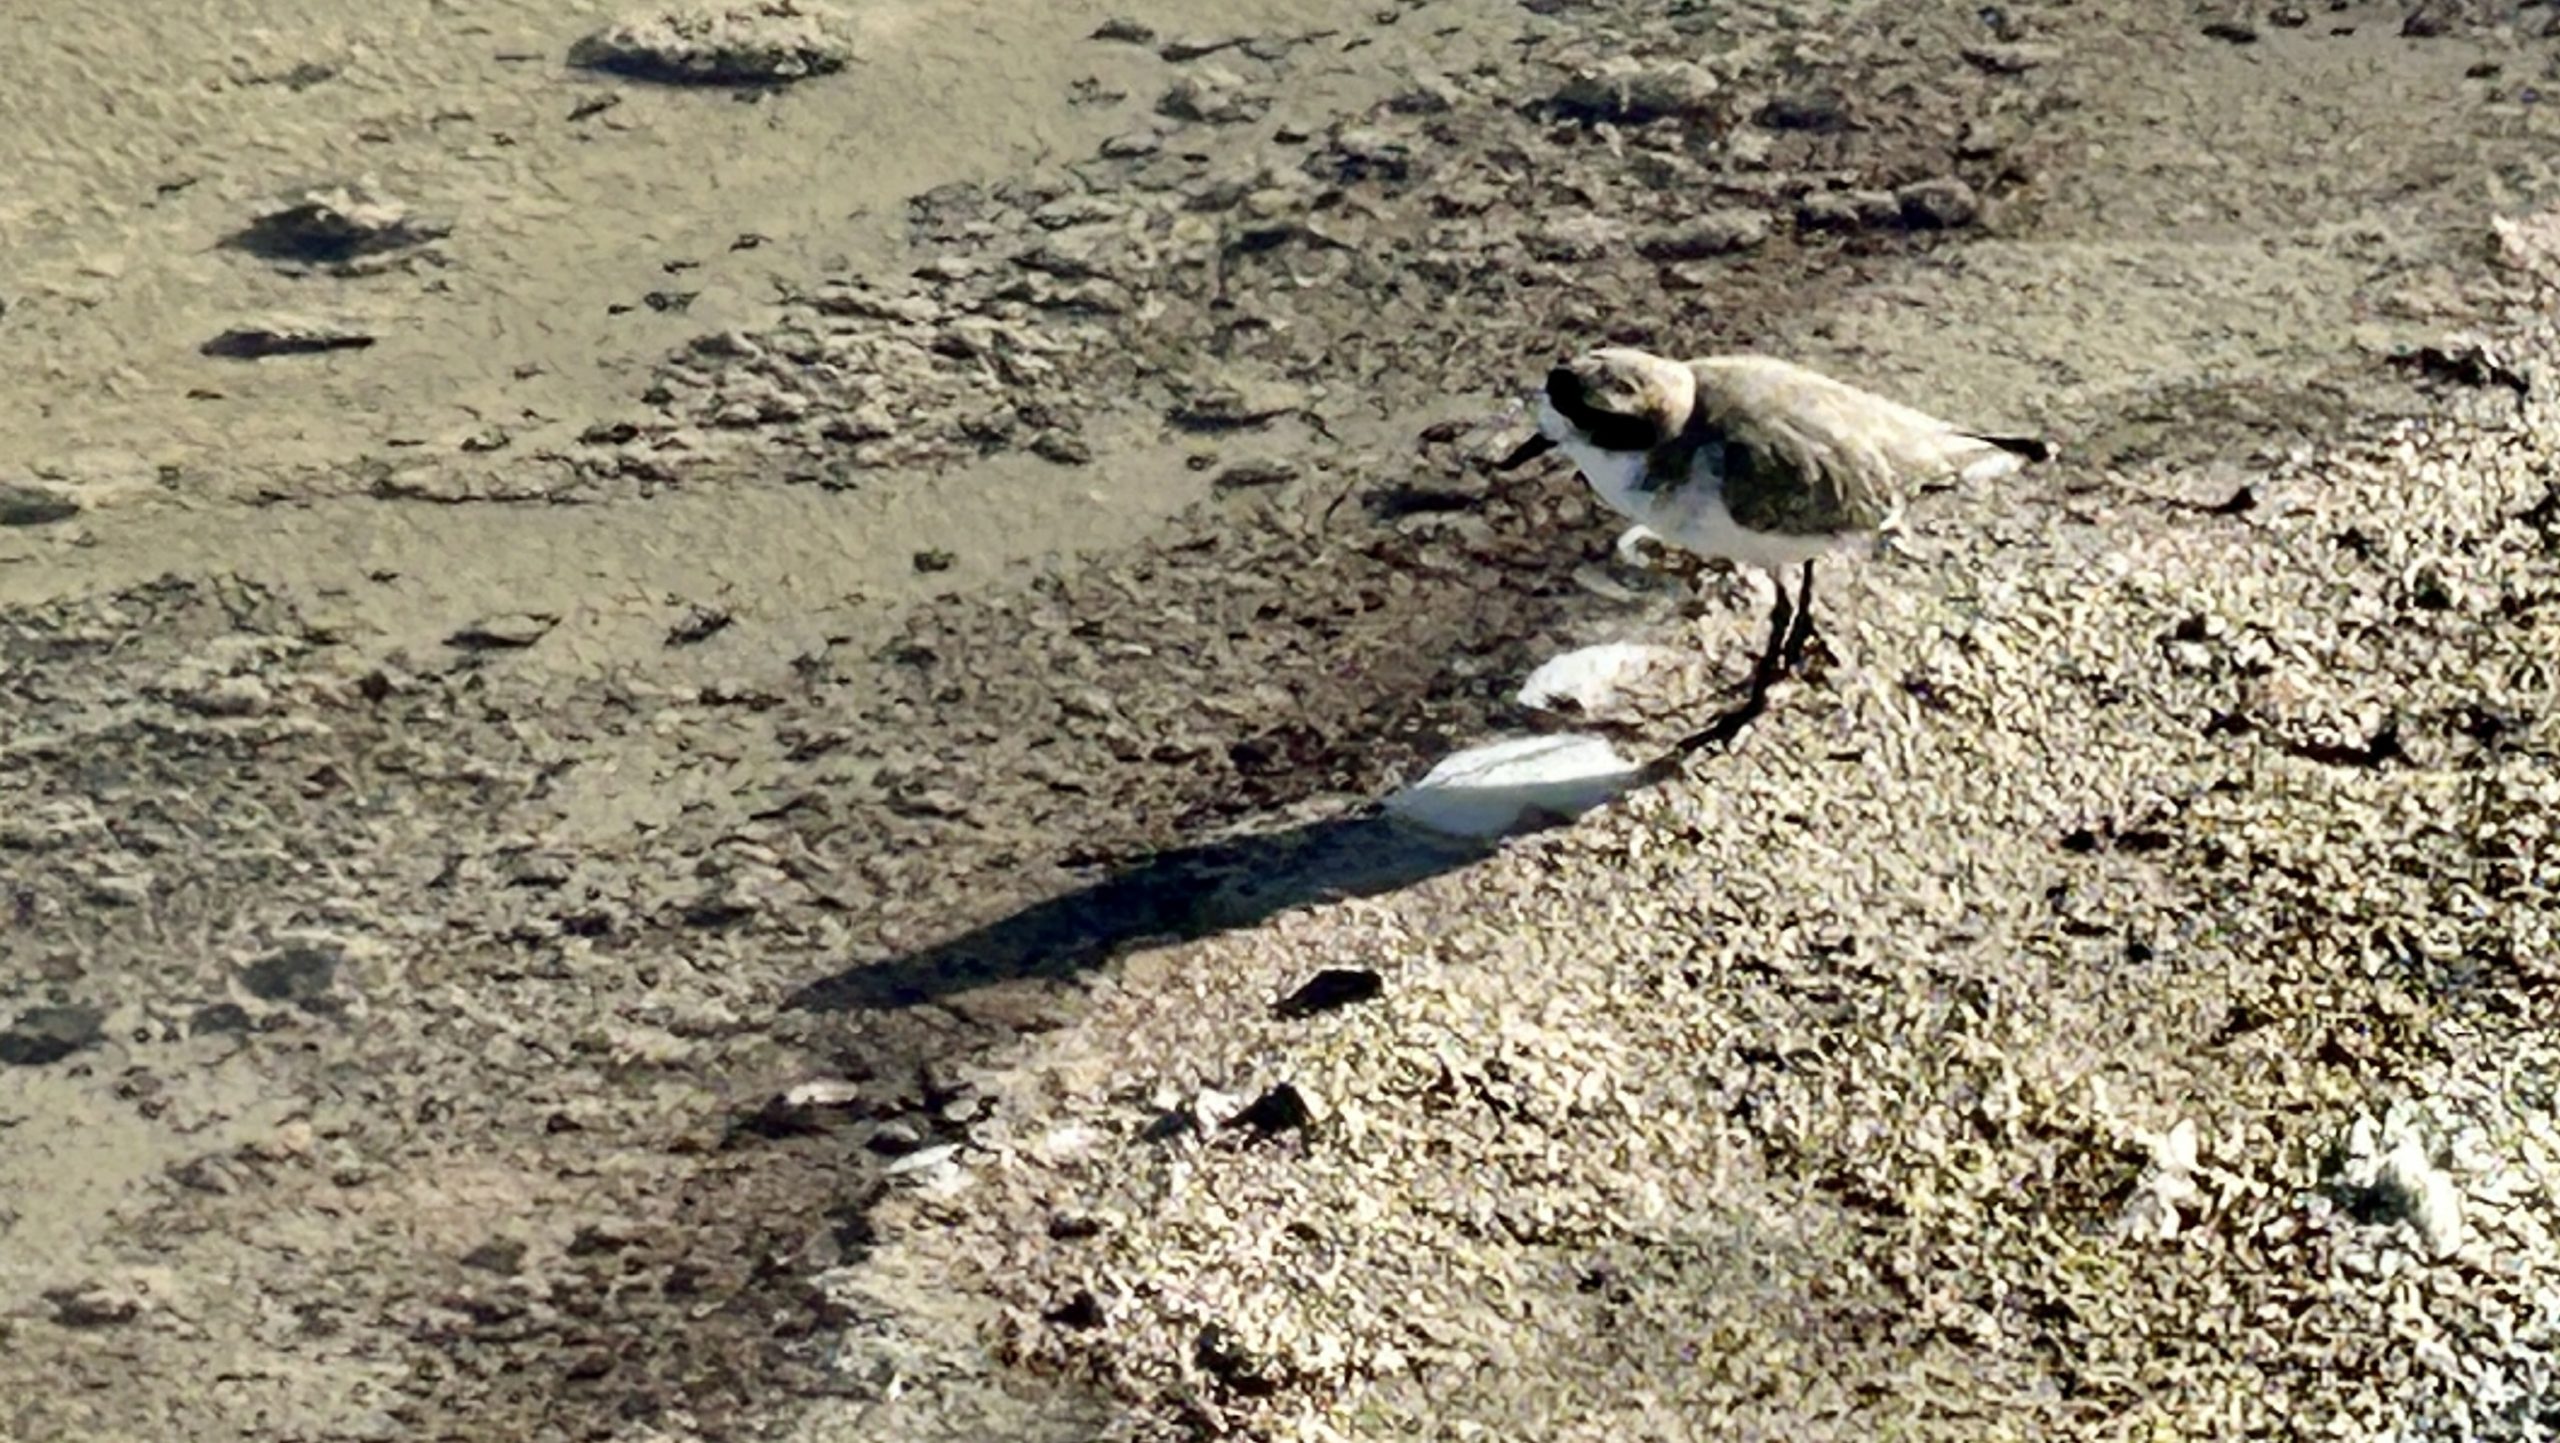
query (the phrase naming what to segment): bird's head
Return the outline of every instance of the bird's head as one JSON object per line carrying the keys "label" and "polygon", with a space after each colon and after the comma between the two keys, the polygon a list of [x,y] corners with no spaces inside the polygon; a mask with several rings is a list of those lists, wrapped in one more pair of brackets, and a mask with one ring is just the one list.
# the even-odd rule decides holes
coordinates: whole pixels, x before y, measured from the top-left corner
{"label": "bird's head", "polygon": [[1696,394],[1696,378],[1687,365],[1624,346],[1588,350],[1551,369],[1535,401],[1540,430],[1499,463],[1499,469],[1513,469],[1558,446],[1585,454],[1647,453],[1680,434],[1687,424]]}

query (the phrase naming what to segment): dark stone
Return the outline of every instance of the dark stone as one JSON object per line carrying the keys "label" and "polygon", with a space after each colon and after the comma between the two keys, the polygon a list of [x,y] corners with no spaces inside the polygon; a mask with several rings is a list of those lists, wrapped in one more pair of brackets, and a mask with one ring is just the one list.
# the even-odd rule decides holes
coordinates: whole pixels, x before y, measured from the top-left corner
{"label": "dark stone", "polygon": [[1302,1094],[1291,1084],[1281,1083],[1268,1090],[1237,1115],[1229,1125],[1247,1127],[1265,1136],[1304,1128],[1313,1118]]}
{"label": "dark stone", "polygon": [[1090,33],[1089,39],[1143,45],[1150,44],[1156,39],[1156,31],[1132,17],[1113,17],[1105,20],[1095,31]]}
{"label": "dark stone", "polygon": [[41,1006],[24,1010],[13,1025],[0,1033],[0,1065],[45,1066],[97,1046],[103,1039],[104,1012],[93,1008],[74,1006]]}
{"label": "dark stone", "polygon": [[307,1006],[328,996],[345,953],[332,946],[290,946],[250,964],[241,974],[242,985],[252,994],[267,1001]]}
{"label": "dark stone", "polygon": [[1242,461],[1227,467],[1211,479],[1212,490],[1227,491],[1279,486],[1297,478],[1298,468],[1292,463],[1275,460]]}
{"label": "dark stone", "polygon": [[633,1246],[640,1238],[632,1229],[620,1223],[607,1222],[581,1226],[564,1248],[567,1257],[582,1257],[621,1252]]}
{"label": "dark stone", "polygon": [[1902,216],[1900,202],[1894,194],[1878,191],[1822,192],[1806,197],[1799,205],[1795,221],[1801,230],[1843,232],[1896,224]]}
{"label": "dark stone", "polygon": [[1171,63],[1180,63],[1247,45],[1253,37],[1235,35],[1213,36],[1180,36],[1165,41],[1158,49],[1159,58]]}
{"label": "dark stone", "polygon": [[1310,156],[1301,168],[1307,173],[1331,184],[1348,185],[1371,181],[1402,182],[1413,178],[1414,166],[1410,147],[1386,133],[1366,128],[1354,128],[1339,132],[1326,150]]}
{"label": "dark stone", "polygon": [[269,324],[252,324],[230,328],[200,346],[199,353],[211,357],[251,360],[280,356],[369,348],[377,341],[373,335],[326,324],[280,322]]}
{"label": "dark stone", "polygon": [[357,184],[308,190],[285,206],[262,216],[228,238],[225,244],[269,260],[312,263],[336,263],[425,244],[450,234],[450,223],[410,216],[401,204]]}
{"label": "dark stone", "polygon": [[1090,1290],[1079,1289],[1064,1302],[1044,1313],[1044,1319],[1053,1325],[1078,1330],[1086,1330],[1101,1327],[1106,1320],[1099,1302]]}
{"label": "dark stone", "polygon": [[529,1249],[523,1241],[508,1239],[493,1239],[474,1248],[459,1259],[464,1266],[491,1273],[512,1274],[520,1269]]}
{"label": "dark stone", "polygon": [[1034,435],[1029,448],[1043,459],[1062,465],[1084,465],[1092,463],[1093,455],[1090,445],[1080,435],[1062,430],[1050,430]]}
{"label": "dark stone", "polygon": [[1756,123],[1771,130],[1829,133],[1845,129],[1849,123],[1846,99],[1840,91],[1824,88],[1785,93],[1774,97],[1762,106],[1755,116]]}
{"label": "dark stone", "polygon": [[1203,1327],[1196,1342],[1194,1362],[1202,1369],[1239,1394],[1256,1397],[1265,1396],[1277,1391],[1281,1380],[1274,1376],[1270,1364],[1251,1355],[1232,1331],[1219,1324],[1213,1323]]}
{"label": "dark stone", "polygon": [[2393,364],[2416,371],[2422,378],[2474,387],[2501,386],[2521,397],[2529,395],[2531,387],[2527,378],[2479,344],[2426,345],[2394,356]]}
{"label": "dark stone", "polygon": [[2017,75],[2050,63],[2058,57],[2052,46],[2029,43],[1998,43],[1965,47],[1963,54],[1968,63],[1987,73],[1998,75]]}
{"label": "dark stone", "polygon": [[1638,252],[1651,260],[1672,262],[1705,259],[1755,248],[1766,241],[1770,228],[1767,218],[1759,212],[1739,209],[1714,210],[1683,224],[1653,234],[1639,241]]}
{"label": "dark stone", "polygon": [[1917,182],[1904,187],[1895,194],[1901,217],[1908,226],[1925,229],[1952,229],[1969,225],[1979,218],[1981,204],[1971,186],[1953,176]]}
{"label": "dark stone", "polygon": [[67,519],[78,514],[81,508],[79,503],[69,495],[37,484],[0,480],[0,526],[28,526],[43,525]]}
{"label": "dark stone", "polygon": [[245,1009],[234,1003],[222,1002],[205,1006],[197,1010],[189,1022],[190,1035],[199,1036],[209,1034],[242,1034],[251,1030],[254,1021]]}
{"label": "dark stone", "polygon": [[1275,1005],[1275,1014],[1285,1020],[1297,1020],[1374,999],[1383,994],[1383,977],[1372,968],[1325,968]]}
{"label": "dark stone", "polygon": [[534,645],[557,623],[558,617],[544,613],[511,613],[487,618],[463,628],[447,637],[447,645],[466,651],[480,651],[522,649]]}
{"label": "dark stone", "polygon": [[2400,31],[2401,36],[2412,38],[2439,38],[2451,32],[2456,17],[2454,5],[2445,0],[2423,0],[2405,14]]}
{"label": "dark stone", "polygon": [[1565,117],[1627,125],[1643,125],[1666,119],[1691,119],[1711,116],[1715,112],[1717,84],[1710,71],[1689,62],[1639,62],[1620,57],[1577,72],[1555,93],[1555,109]]}
{"label": "dark stone", "polygon": [[54,1307],[54,1321],[67,1328],[84,1329],[108,1327],[130,1322],[140,1315],[141,1305],[138,1299],[114,1290],[94,1286],[85,1288],[61,1288],[47,1291],[43,1296]]}
{"label": "dark stone", "polygon": [[734,617],[728,610],[698,605],[689,606],[686,612],[669,631],[665,644],[676,646],[697,644],[733,625]]}

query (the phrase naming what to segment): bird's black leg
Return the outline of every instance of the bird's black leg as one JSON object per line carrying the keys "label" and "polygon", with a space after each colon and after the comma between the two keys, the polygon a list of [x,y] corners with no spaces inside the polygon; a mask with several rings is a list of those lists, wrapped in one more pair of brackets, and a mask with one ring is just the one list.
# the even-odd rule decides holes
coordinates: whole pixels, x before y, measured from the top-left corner
{"label": "bird's black leg", "polygon": [[1698,731],[1687,736],[1647,766],[1643,775],[1648,783],[1676,776],[1684,760],[1700,751],[1726,748],[1765,711],[1773,686],[1783,671],[1785,646],[1799,611],[1790,601],[1782,576],[1774,574],[1776,600],[1771,613],[1769,639],[1751,674],[1747,691],[1739,702]]}
{"label": "bird's black leg", "polygon": [[1790,601],[1783,574],[1772,572],[1775,600],[1770,618],[1770,632],[1765,648],[1752,673],[1751,684],[1755,691],[1764,691],[1782,675],[1788,666],[1787,653],[1794,624],[1800,615],[1800,608]]}
{"label": "bird's black leg", "polygon": [[1795,605],[1793,624],[1784,641],[1782,649],[1782,667],[1792,673],[1804,664],[1807,648],[1813,638],[1814,628],[1811,606],[1813,591],[1814,561],[1810,559],[1803,562],[1801,583]]}

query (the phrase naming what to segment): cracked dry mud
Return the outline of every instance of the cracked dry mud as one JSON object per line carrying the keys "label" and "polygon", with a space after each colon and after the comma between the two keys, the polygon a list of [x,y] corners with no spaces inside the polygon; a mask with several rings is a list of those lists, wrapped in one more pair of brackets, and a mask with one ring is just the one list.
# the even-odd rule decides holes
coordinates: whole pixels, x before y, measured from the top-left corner
{"label": "cracked dry mud", "polygon": [[[466,0],[432,33],[311,0],[175,38],[105,13],[48,13],[0,44],[22,84],[0,103],[0,345],[33,361],[0,396],[0,1436],[266,1439],[2541,1436],[2558,1425],[2553,1005],[2554,185],[2550,6],[1668,6],[1483,0],[1169,8],[729,5],[722,20]],[[1659,641],[1699,656],[1688,695],[1632,732],[1659,747],[1748,664],[1758,603],[1708,577],[1706,617],[1613,557],[1616,528],[1561,474],[1487,472],[1504,405],[1563,348],[1595,339],[1786,352],[1939,412],[2058,436],[2065,459],[1994,492],[1919,497],[1912,553],[1825,579],[1832,666],[1722,754],[1567,829],[1484,849],[1408,836],[1362,807],[1460,745],[1537,725],[1510,698],[1538,662],[1588,640]],[[660,84],[568,63],[583,36],[717,37],[720,85]],[[208,340],[291,324],[364,347],[206,355]],[[327,232],[319,260],[235,240],[279,214]]]}

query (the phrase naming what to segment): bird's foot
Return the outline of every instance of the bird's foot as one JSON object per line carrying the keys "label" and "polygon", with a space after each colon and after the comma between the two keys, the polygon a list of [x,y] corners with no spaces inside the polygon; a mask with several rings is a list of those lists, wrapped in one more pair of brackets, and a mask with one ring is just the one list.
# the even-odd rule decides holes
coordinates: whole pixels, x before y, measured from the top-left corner
{"label": "bird's foot", "polygon": [[1764,695],[1779,682],[1790,674],[1792,667],[1782,652],[1766,652],[1758,659],[1748,677],[1746,684],[1749,694]]}
{"label": "bird's foot", "polygon": [[1779,654],[1776,675],[1793,676],[1808,681],[1816,681],[1836,663],[1838,658],[1819,632],[1809,631],[1789,638]]}
{"label": "bird's foot", "polygon": [[1719,752],[1731,748],[1751,725],[1765,713],[1769,698],[1767,686],[1755,685],[1744,697],[1697,730],[1683,737],[1646,767],[1647,781],[1658,781],[1677,775],[1682,764],[1689,758],[1703,752]]}

